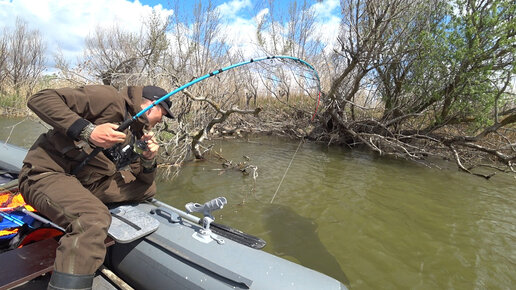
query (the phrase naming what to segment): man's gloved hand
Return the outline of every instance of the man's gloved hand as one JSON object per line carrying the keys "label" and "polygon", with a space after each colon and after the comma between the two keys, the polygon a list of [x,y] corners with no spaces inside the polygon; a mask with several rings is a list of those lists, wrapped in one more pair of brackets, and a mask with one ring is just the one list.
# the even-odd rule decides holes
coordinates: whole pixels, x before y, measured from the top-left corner
{"label": "man's gloved hand", "polygon": [[124,142],[127,134],[115,130],[120,126],[112,123],[104,123],[106,124],[97,125],[90,135],[89,142],[99,147],[106,149],[111,147],[118,143]]}

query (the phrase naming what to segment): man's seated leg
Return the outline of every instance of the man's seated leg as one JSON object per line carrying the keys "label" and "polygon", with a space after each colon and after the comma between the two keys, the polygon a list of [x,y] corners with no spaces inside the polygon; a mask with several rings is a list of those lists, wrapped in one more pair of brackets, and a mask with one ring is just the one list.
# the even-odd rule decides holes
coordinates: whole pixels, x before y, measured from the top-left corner
{"label": "man's seated leg", "polygon": [[114,203],[131,201],[136,202],[142,202],[154,196],[156,192],[156,186],[155,181],[151,184],[135,179],[129,182],[128,182],[122,177],[120,173],[116,173],[112,179],[111,179],[102,186],[97,187],[93,193],[101,200],[105,203]]}
{"label": "man's seated leg", "polygon": [[[106,251],[104,243],[111,220],[110,214],[106,206],[96,197],[86,189],[82,185],[75,177],[61,173],[51,172],[44,174],[21,176],[20,188],[25,199],[41,213],[60,226],[66,229],[66,233],[60,240],[60,245],[57,250],[54,266],[56,273],[56,283],[63,283],[69,286],[76,282],[82,285],[87,284],[92,275],[103,262]],[[53,287],[59,287],[60,284]]]}

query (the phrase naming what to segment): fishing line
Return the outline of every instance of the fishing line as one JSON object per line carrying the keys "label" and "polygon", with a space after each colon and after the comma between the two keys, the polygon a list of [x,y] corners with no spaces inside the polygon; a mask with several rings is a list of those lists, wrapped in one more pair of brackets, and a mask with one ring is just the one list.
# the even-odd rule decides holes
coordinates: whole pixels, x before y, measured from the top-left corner
{"label": "fishing line", "polygon": [[303,142],[303,139],[301,139],[296,150],[293,155],[291,160],[288,166],[285,171],[283,176],[270,202],[272,204],[281,186],[288,171],[291,166],[292,163],[300,147]]}

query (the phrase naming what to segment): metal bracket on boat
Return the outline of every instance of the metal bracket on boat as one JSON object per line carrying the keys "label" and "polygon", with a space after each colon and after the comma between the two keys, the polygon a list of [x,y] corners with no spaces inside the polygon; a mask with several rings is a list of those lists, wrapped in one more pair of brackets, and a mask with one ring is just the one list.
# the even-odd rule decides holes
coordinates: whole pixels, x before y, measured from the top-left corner
{"label": "metal bracket on boat", "polygon": [[212,212],[216,210],[222,209],[225,204],[227,204],[227,199],[224,197],[218,197],[203,204],[195,203],[191,202],[186,204],[185,207],[188,213],[197,212],[203,213],[204,216],[202,220],[202,224],[203,228],[199,232],[194,234],[194,238],[200,241],[205,243],[209,243],[213,239],[219,244],[224,244],[224,240],[220,238],[210,230],[210,226],[214,219]]}

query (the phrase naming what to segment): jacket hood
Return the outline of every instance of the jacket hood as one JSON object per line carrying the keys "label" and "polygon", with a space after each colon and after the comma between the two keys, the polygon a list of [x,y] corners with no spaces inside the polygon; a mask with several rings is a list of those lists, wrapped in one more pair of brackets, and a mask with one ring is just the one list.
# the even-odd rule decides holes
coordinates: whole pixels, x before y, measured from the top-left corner
{"label": "jacket hood", "polygon": [[143,88],[142,86],[128,86],[126,87],[125,87],[120,90],[120,94],[124,97],[125,101],[126,101],[129,112],[132,116],[136,115],[137,113],[141,111],[142,96]]}

